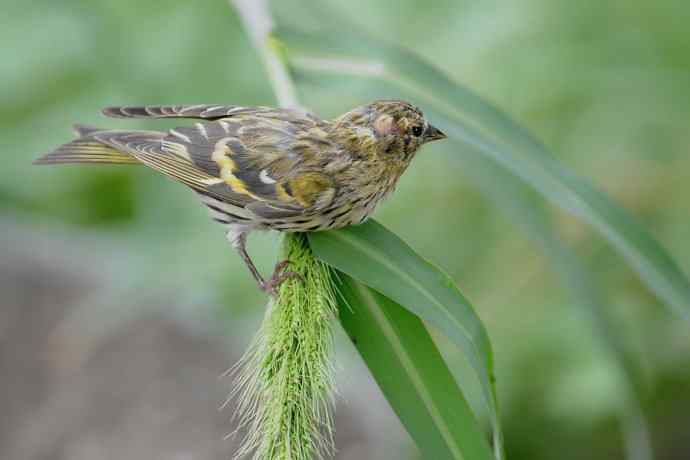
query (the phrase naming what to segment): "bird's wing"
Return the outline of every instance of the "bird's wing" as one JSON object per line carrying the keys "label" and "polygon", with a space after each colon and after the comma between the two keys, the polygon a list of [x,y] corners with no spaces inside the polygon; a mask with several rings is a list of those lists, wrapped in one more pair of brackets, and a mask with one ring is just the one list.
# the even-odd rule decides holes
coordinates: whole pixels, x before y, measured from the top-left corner
{"label": "bird's wing", "polygon": [[280,219],[300,216],[324,209],[332,202],[336,192],[336,184],[332,176],[324,171],[327,154],[335,148],[328,140],[324,124],[311,118],[299,117],[291,112],[271,109],[276,116],[268,116],[268,112],[238,115],[213,121],[202,121],[189,126],[172,129],[160,136],[140,135],[135,132],[103,132],[96,136],[102,142],[128,152],[145,164],[184,183],[202,193],[210,195],[227,203],[247,209],[261,218]]}
{"label": "bird's wing", "polygon": [[150,106],[123,106],[107,107],[102,110],[103,114],[109,117],[116,118],[197,118],[211,120],[236,116],[249,115],[262,115],[270,117],[280,116],[307,117],[314,117],[297,110],[287,109],[279,109],[261,106],[250,107],[229,105],[209,104],[201,104],[199,105],[172,105]]}

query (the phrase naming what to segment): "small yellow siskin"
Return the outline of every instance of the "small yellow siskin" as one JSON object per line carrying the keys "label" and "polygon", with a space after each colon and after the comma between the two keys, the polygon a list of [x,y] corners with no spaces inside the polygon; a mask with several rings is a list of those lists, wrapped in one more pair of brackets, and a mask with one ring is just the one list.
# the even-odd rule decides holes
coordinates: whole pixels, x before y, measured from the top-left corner
{"label": "small yellow siskin", "polygon": [[278,263],[271,279],[264,280],[247,254],[245,246],[248,232],[269,229],[287,232],[302,232],[326,230],[362,223],[372,214],[377,204],[394,190],[397,181],[410,163],[416,152],[424,143],[445,138],[444,134],[426,121],[421,111],[407,102],[392,100],[375,102],[355,109],[331,121],[322,120],[303,111],[262,107],[248,107],[213,105],[126,107],[110,107],[103,110],[106,116],[125,118],[192,118],[200,120],[189,126],[162,131],[145,131],[102,129],[78,125],[74,127],[78,138],[37,160],[34,164],[80,163],[144,164],[192,188],[208,208],[212,218],[226,226],[228,239],[243,259],[262,290],[274,295],[278,285],[293,273],[283,271],[288,262]]}

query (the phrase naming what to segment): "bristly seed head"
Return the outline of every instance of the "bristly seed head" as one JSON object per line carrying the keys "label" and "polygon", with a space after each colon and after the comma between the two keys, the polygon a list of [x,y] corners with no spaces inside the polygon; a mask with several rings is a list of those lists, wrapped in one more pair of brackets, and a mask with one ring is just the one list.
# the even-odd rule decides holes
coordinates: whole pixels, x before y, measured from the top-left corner
{"label": "bristly seed head", "polygon": [[334,396],[334,373],[331,361],[332,329],[336,306],[335,295],[328,267],[314,258],[303,233],[285,235],[285,254],[290,261],[290,269],[301,275],[303,280],[291,279],[281,285],[277,299],[271,303],[254,342],[239,364],[235,389],[230,396],[238,399],[237,415],[241,429],[248,430],[235,458],[250,457],[254,460],[309,460],[333,453],[333,425],[331,412]]}

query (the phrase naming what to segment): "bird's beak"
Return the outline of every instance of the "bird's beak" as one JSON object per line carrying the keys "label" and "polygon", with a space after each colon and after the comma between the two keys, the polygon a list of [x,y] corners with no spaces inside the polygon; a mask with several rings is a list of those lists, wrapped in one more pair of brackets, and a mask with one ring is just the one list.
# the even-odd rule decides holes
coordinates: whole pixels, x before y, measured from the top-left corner
{"label": "bird's beak", "polygon": [[431,125],[429,125],[424,135],[424,142],[430,142],[445,139],[447,136],[441,131],[437,128]]}

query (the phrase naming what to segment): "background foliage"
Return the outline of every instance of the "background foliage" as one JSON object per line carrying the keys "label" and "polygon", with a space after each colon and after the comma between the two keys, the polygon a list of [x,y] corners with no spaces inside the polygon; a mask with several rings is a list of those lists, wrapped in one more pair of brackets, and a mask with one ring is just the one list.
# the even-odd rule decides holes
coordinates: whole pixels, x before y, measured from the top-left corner
{"label": "background foliage", "polygon": [[[220,228],[213,224],[190,192],[142,168],[90,167],[32,168],[29,160],[68,139],[72,122],[143,127],[143,123],[102,120],[97,111],[110,104],[222,102],[253,105],[274,103],[263,69],[236,16],[225,0],[205,2],[203,8],[188,2],[44,1],[3,5],[0,33],[4,45],[0,62],[0,137],[3,143],[3,166],[0,170],[0,221],[6,230],[0,238],[0,254],[35,245],[25,235],[51,239],[44,254],[55,259],[70,243],[90,254],[98,247],[98,271],[105,273],[118,296],[117,304],[93,302],[84,318],[85,328],[109,330],[124,316],[141,314],[132,305],[143,296],[176,298],[176,309],[160,309],[199,334],[232,336],[232,345],[242,350],[257,326],[264,302],[238,258],[227,248]],[[332,0],[318,4],[388,42],[401,44],[432,61],[453,78],[499,106],[544,141],[564,164],[596,183],[637,216],[688,273],[690,269],[690,186],[686,178],[690,167],[690,58],[687,52],[687,23],[690,7],[680,1],[490,1],[476,2],[391,0],[338,2]],[[622,458],[624,450],[617,414],[626,390],[567,289],[537,243],[494,205],[457,161],[452,146],[441,143],[429,145],[404,177],[395,196],[381,207],[376,217],[415,249],[451,274],[485,322],[494,347],[498,388],[509,458]],[[599,287],[614,329],[642,367],[643,409],[649,421],[657,458],[685,458],[689,455],[690,359],[687,323],[670,316],[613,251],[586,227],[551,207],[548,211],[563,238],[573,246]],[[346,404],[381,411],[381,405],[366,403],[379,397],[346,340],[338,340],[339,382]],[[356,82],[350,87],[315,84],[300,93],[300,100],[324,117],[334,116],[366,100]],[[374,420],[384,424],[367,458],[373,458],[391,443],[412,458],[418,454],[394,418],[357,412],[355,420]],[[278,237],[262,234],[249,243],[264,272],[269,269],[277,253]],[[295,23],[308,25],[319,17],[289,1],[281,1],[278,13]],[[437,338],[461,376],[466,364]],[[351,445],[338,443],[345,459]],[[478,391],[469,403],[482,404]]]}

